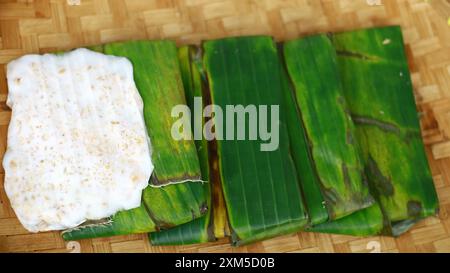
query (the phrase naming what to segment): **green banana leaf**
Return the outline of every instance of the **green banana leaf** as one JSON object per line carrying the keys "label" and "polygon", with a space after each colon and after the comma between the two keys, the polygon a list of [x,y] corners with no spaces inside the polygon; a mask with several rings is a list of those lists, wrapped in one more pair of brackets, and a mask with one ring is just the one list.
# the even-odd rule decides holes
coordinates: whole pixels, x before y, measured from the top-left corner
{"label": "green banana leaf", "polygon": [[[314,220],[319,217],[315,215],[317,209],[322,216],[322,207],[326,207],[329,220],[339,219],[371,205],[375,202],[369,192],[357,141],[355,141],[355,127],[348,112],[347,105],[337,71],[336,60],[332,44],[325,35],[319,35],[286,42],[283,47],[284,59],[288,74],[293,86],[299,113],[304,127],[303,132],[291,137],[291,141],[299,142],[301,146],[292,152],[303,154],[309,150],[310,168],[309,175],[316,175],[315,179],[301,179],[305,193],[310,216]],[[289,128],[302,125],[289,124]],[[313,220],[313,225],[321,222]],[[304,163],[300,160],[300,165],[307,165]]]}
{"label": "green banana leaf", "polygon": [[[290,113],[289,128],[291,135],[291,141],[296,145],[292,151],[298,167],[303,175],[300,179],[306,200],[308,210],[312,225],[306,229],[315,232],[339,234],[349,234],[361,236],[365,236],[382,233],[387,225],[380,206],[376,203],[367,208],[362,207],[351,215],[338,219],[329,219],[326,205],[330,206],[331,204],[323,201],[322,193],[319,180],[320,175],[315,175],[317,171],[314,167],[312,156],[307,154],[310,147],[304,128],[293,92],[287,88],[285,92],[287,104],[287,112]],[[343,92],[338,72],[335,50],[326,36],[322,35],[293,41],[286,43],[283,49],[285,63],[289,63],[287,58],[291,58],[291,76],[301,80],[296,83],[301,86],[301,90],[313,92],[317,89],[308,87],[314,84],[306,79],[311,76],[310,72],[322,76],[316,78],[325,83],[321,78],[328,74],[322,73],[324,69],[333,75],[326,78],[326,83],[317,85],[325,88],[320,92],[316,91],[314,101],[320,101],[325,90],[336,98],[336,91],[339,99],[330,101],[336,105],[325,107],[343,111],[349,121],[347,105],[343,105]],[[302,59],[302,65],[295,66],[296,59]],[[359,146],[355,146],[353,153],[361,153]],[[311,115],[310,109],[306,104],[305,114]],[[320,56],[320,61],[312,62],[316,55]],[[331,114],[328,110],[318,114],[327,115]],[[356,133],[351,133],[351,139],[356,139]],[[302,74],[301,67],[309,72]],[[366,184],[364,191],[371,190]],[[319,52],[313,52],[312,48],[319,50]],[[342,143],[349,139],[348,135]],[[306,59],[310,59],[310,63],[307,63]],[[308,101],[300,97],[303,102]],[[310,160],[303,160],[310,156]],[[360,170],[363,176],[365,171]],[[354,145],[359,144],[353,140]],[[325,141],[318,144],[323,145]],[[289,80],[289,75],[285,77]],[[356,129],[352,126],[354,132]]]}
{"label": "green banana leaf", "polygon": [[347,235],[360,236],[370,236],[374,235],[383,234],[388,231],[389,224],[385,222],[385,218],[380,207],[377,203],[370,207],[356,212],[346,217],[332,221],[313,226],[307,230],[320,233],[327,233]]}
{"label": "green banana leaf", "polygon": [[[114,43],[92,48],[97,51],[117,56],[127,57],[133,63],[135,81],[144,103],[144,117],[152,144],[152,160],[155,166],[154,174],[151,179],[153,186],[148,186],[143,192],[142,203],[139,208],[119,212],[108,219],[90,222],[75,228],[64,231],[62,235],[65,240],[75,240],[87,238],[147,232],[171,228],[188,222],[200,217],[206,213],[207,209],[208,183],[196,182],[201,180],[201,171],[195,146],[193,141],[175,141],[171,136],[171,128],[174,120],[170,114],[173,106],[186,103],[184,94],[175,43],[167,41],[133,41],[122,43]],[[185,183],[169,184],[174,182],[183,182]],[[164,187],[154,187],[164,185]]]}
{"label": "green banana leaf", "polygon": [[[174,120],[171,113],[174,106],[186,103],[177,55],[177,49],[174,43],[169,41],[133,41],[122,43],[112,43],[104,46],[104,53],[126,57],[132,62],[135,73],[135,81],[137,86],[144,101],[144,115],[152,145],[152,158],[155,168],[150,183],[157,186],[186,181],[201,181],[201,176],[199,162],[195,146],[192,140],[176,140],[172,137],[170,129]],[[174,161],[174,152],[179,159]]]}
{"label": "green banana leaf", "polygon": [[[188,223],[166,230],[149,234],[152,245],[181,245],[198,243],[202,243],[210,241],[212,236],[208,229],[211,217],[211,185],[208,152],[208,142],[204,139],[202,140],[195,140],[202,174],[202,180],[210,182],[208,189],[207,205],[209,209],[206,215]],[[196,48],[188,46],[183,46],[178,49],[178,56],[180,63],[181,74],[185,92],[187,104],[191,111],[191,124],[198,122],[202,129],[204,124],[203,118],[198,121],[194,115],[195,98],[202,98],[202,81],[200,73],[195,66],[192,66],[191,57]],[[203,109],[205,103],[202,100],[200,107]]]}
{"label": "green banana leaf", "polygon": [[[201,140],[196,140],[196,143],[203,175],[202,179],[210,181],[210,196],[208,204],[209,209],[207,215],[191,222],[165,231],[151,233],[150,237],[152,245],[182,245],[198,243],[202,243],[215,240],[229,235],[227,216],[221,186],[220,178],[217,167],[217,145],[214,141],[209,142],[204,138]],[[202,57],[200,48],[193,46],[181,46],[178,51],[182,76],[186,94],[187,101],[192,113],[194,110],[195,98],[200,98],[204,101],[201,109],[210,102],[206,89],[206,80],[202,66]],[[192,116],[192,124],[198,122],[203,127],[205,123],[205,119],[195,120]]]}
{"label": "green banana leaf", "polygon": [[401,29],[395,26],[393,27],[377,28],[330,35],[337,56],[339,72],[351,113],[357,129],[357,139],[363,149],[363,157],[371,191],[377,200],[377,205],[336,221],[315,226],[311,230],[321,232],[366,236],[379,234],[397,236],[405,232],[421,219],[436,214],[438,209],[438,201],[420,134],[420,127],[406,58],[404,50]]}
{"label": "green banana leaf", "polygon": [[[281,64],[282,81],[284,102],[283,108],[285,111],[290,145],[291,147],[290,152],[292,156],[298,172],[301,176],[299,178],[304,200],[309,217],[310,225],[316,225],[328,221],[328,210],[321,192],[319,179],[310,154],[310,145],[306,136],[299,110],[297,105],[293,87],[288,76],[285,66]],[[284,60],[282,43],[278,44],[279,50],[280,60]]]}
{"label": "green banana leaf", "polygon": [[392,226],[391,234],[396,236],[404,232],[420,219],[429,216],[436,215],[439,208],[439,204],[421,137],[420,127],[404,45],[401,28],[396,26],[341,33],[330,36],[338,57],[338,65],[342,82],[351,113],[357,128],[357,137],[363,148],[363,156],[366,172],[372,185],[375,190],[381,206]]}
{"label": "green banana leaf", "polygon": [[[219,168],[231,232],[233,245],[241,245],[300,230],[305,227],[308,221],[294,163],[289,153],[290,147],[285,115],[283,111],[279,111],[279,120],[276,120],[276,114],[271,111],[283,103],[282,91],[283,87],[277,50],[272,38],[263,36],[223,39],[205,42],[203,46],[204,52],[203,61],[209,85],[212,102],[225,110],[229,106],[240,105],[251,113],[252,105],[256,106],[267,105],[268,120],[274,118],[267,127],[272,126],[279,130],[278,149],[263,151],[261,144],[268,143],[260,138],[252,140],[249,122],[251,114],[246,113],[244,124],[236,122],[236,117],[229,108],[223,116],[224,125],[222,130],[218,126],[221,122],[220,114],[215,113],[213,118],[218,139]],[[238,140],[238,129],[245,129],[245,140]],[[225,126],[229,121],[233,121],[233,126]],[[263,111],[259,111],[259,115],[264,115]]]}

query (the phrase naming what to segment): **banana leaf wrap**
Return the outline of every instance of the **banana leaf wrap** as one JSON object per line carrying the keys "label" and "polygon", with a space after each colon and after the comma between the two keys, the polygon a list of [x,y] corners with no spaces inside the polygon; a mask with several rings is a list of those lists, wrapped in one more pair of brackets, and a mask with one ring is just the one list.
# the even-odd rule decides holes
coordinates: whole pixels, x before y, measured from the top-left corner
{"label": "banana leaf wrap", "polygon": [[[150,234],[150,240],[153,245],[183,245],[209,242],[214,239],[209,229],[212,220],[211,215],[212,184],[210,172],[209,160],[208,141],[202,138],[202,140],[195,140],[195,143],[200,162],[200,166],[202,171],[202,179],[210,182],[208,189],[208,211],[206,215],[193,221],[168,230],[164,230],[160,232],[154,232]],[[203,82],[198,66],[194,62],[198,48],[194,46],[183,46],[178,49],[178,57],[180,61],[181,74],[186,95],[186,100],[191,112],[191,123],[195,128],[197,121],[202,129],[205,122],[203,117],[198,121],[195,115],[195,104],[201,102],[197,107],[201,107],[201,112],[207,102],[203,100],[203,90],[202,86]]]}
{"label": "banana leaf wrap", "polygon": [[426,217],[436,215],[439,208],[439,204],[421,136],[419,117],[415,102],[407,58],[405,53],[402,33],[400,26],[392,26],[341,33],[330,36],[338,57],[338,64],[341,79],[352,116],[357,128],[357,137],[362,146],[366,172],[372,185],[375,190],[383,211],[388,219],[391,226],[390,235],[397,236],[406,231],[417,221]]}
{"label": "banana leaf wrap", "polygon": [[[280,52],[285,63],[285,92],[286,110],[289,114],[290,120],[288,120],[290,137],[292,148],[291,152],[296,162],[297,167],[302,174],[300,181],[305,198],[310,219],[310,226],[306,229],[317,232],[340,234],[351,234],[361,236],[366,236],[380,233],[385,227],[385,221],[380,207],[376,202],[367,208],[355,212],[349,216],[333,220],[328,217],[328,207],[333,204],[325,202],[322,192],[319,179],[310,150],[312,145],[308,139],[301,116],[299,107],[296,101],[296,95],[294,89],[294,85],[288,74],[285,59],[287,55],[284,51],[284,44],[280,43]],[[335,54],[334,49],[324,36],[309,38],[311,44],[317,45],[323,43],[320,53],[324,55],[321,61],[322,66],[316,66],[316,70],[322,67],[332,70],[337,73],[337,64],[336,57],[332,58],[328,56]],[[296,58],[314,58],[314,53],[305,43],[301,49],[298,44],[291,44],[290,55],[297,55]],[[328,84],[332,84],[340,90],[339,95],[341,103],[336,106],[348,113],[347,105],[342,105],[343,90],[341,86],[340,79],[335,76],[333,82]],[[291,73],[302,73],[299,71],[291,68]],[[313,65],[303,69],[307,70],[314,69]],[[353,138],[356,138],[356,129],[353,129]],[[320,71],[314,70],[320,75]],[[303,90],[306,86],[302,86]],[[358,153],[362,153],[359,149]]]}
{"label": "banana leaf wrap", "polygon": [[[220,175],[230,226],[233,245],[241,245],[300,230],[305,227],[308,221],[294,163],[289,153],[290,147],[285,114],[284,111],[279,111],[279,120],[271,120],[276,117],[272,110],[283,103],[282,87],[283,87],[277,50],[272,38],[264,36],[254,36],[207,41],[203,45],[203,63],[208,80],[209,88],[213,104],[225,109],[229,106],[235,107],[239,105],[246,109],[244,124],[235,122],[235,116],[227,111],[225,120],[215,112],[214,119],[216,132],[220,139],[217,142]],[[268,144],[260,139],[251,139],[251,115],[252,109],[257,112],[253,107],[267,106],[267,115],[271,125],[279,128],[279,145],[276,149],[263,151],[261,144]],[[246,136],[240,140],[236,136],[237,130],[244,128]],[[223,132],[216,125],[224,121]],[[232,118],[233,126],[224,126]]]}
{"label": "banana leaf wrap", "polygon": [[88,222],[78,227],[64,231],[62,235],[65,240],[74,240],[97,237],[149,232],[173,227],[189,222],[202,216],[206,213],[208,205],[208,183],[201,183],[201,171],[194,141],[187,140],[177,141],[171,137],[171,129],[174,119],[171,115],[171,111],[174,106],[181,104],[186,104],[181,78],[176,46],[173,42],[165,41],[133,41],[121,43],[113,43],[91,48],[96,51],[128,58],[133,64],[134,76],[136,84],[144,103],[144,117],[152,144],[152,158],[155,168],[149,186],[143,191],[141,207],[135,209],[119,212],[107,219]]}
{"label": "banana leaf wrap", "polygon": [[377,203],[368,208],[363,209],[343,218],[320,224],[308,228],[308,231],[323,233],[337,234],[359,236],[369,236],[385,234],[389,232],[390,228],[388,223],[379,204]]}
{"label": "banana leaf wrap", "polygon": [[[328,210],[321,192],[320,185],[313,162],[311,158],[310,147],[296,101],[294,90],[285,66],[280,62],[281,67],[280,70],[282,74],[281,78],[283,89],[284,102],[283,109],[285,110],[290,146],[290,153],[294,161],[297,171],[300,175],[299,180],[304,198],[304,202],[309,216],[310,225],[315,225],[328,221]],[[284,60],[282,43],[278,44],[280,59]]]}
{"label": "banana leaf wrap", "polygon": [[288,126],[291,131],[291,142],[296,143],[292,151],[298,167],[302,170],[300,178],[312,224],[319,224],[329,220],[339,219],[372,205],[375,201],[370,194],[360,155],[360,149],[355,137],[355,127],[349,113],[337,70],[336,60],[332,44],[325,35],[318,35],[283,43],[283,49],[284,61],[289,79],[294,93],[286,100],[292,116],[296,115]]}
{"label": "banana leaf wrap", "polygon": [[381,234],[385,235],[398,236],[410,229],[416,222],[428,216],[436,215],[439,205],[420,133],[420,126],[414,98],[407,60],[404,49],[401,27],[393,26],[341,33],[329,36],[335,48],[339,73],[351,114],[357,129],[357,138],[362,148],[366,173],[368,177],[371,191],[378,201],[378,208],[369,208],[337,221],[316,226],[311,230],[321,232],[365,236]]}

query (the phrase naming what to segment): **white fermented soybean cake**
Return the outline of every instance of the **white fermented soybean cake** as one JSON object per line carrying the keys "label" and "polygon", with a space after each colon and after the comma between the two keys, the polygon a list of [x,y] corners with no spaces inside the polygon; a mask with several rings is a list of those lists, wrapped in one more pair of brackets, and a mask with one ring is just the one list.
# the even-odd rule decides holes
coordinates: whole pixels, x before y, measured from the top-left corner
{"label": "white fermented soybean cake", "polygon": [[120,210],[132,209],[140,205],[142,190],[147,186],[153,167],[150,156],[151,148],[143,117],[143,103],[134,82],[132,65],[126,58],[110,56],[84,49],[78,49],[65,54],[26,55],[8,64],[7,73],[9,91],[7,103],[13,110],[8,132],[7,149],[3,161],[5,172],[5,189],[12,206],[20,221],[26,229],[33,232],[64,229],[75,227],[88,219],[99,219],[110,216]]}

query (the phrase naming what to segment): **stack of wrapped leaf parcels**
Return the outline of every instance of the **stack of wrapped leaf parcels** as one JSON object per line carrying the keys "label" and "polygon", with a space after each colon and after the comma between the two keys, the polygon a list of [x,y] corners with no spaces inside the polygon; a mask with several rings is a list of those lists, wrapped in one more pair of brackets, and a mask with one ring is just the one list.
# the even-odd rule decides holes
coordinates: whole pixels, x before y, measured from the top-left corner
{"label": "stack of wrapped leaf parcels", "polygon": [[[101,53],[127,58],[132,64],[135,83],[143,102],[143,116],[151,142],[151,157],[154,167],[148,186],[143,190],[140,207],[129,210],[122,210],[107,218],[87,222],[63,232],[63,238],[69,240],[148,232],[153,245],[178,245],[208,242],[227,237],[237,246],[300,231],[366,236],[378,235],[399,236],[420,220],[437,214],[439,204],[423,144],[404,44],[400,27],[393,26],[338,33],[321,34],[278,43],[268,36],[237,37],[206,41],[199,46],[176,46],[172,41],[133,41],[108,44],[87,48]],[[178,139],[173,138],[173,126],[179,117],[172,112],[178,105],[187,105],[190,110],[190,138]],[[214,138],[205,138],[202,133],[209,128],[214,132]],[[245,112],[239,117],[238,111],[230,113],[230,105]],[[209,108],[209,115],[193,113]]]}

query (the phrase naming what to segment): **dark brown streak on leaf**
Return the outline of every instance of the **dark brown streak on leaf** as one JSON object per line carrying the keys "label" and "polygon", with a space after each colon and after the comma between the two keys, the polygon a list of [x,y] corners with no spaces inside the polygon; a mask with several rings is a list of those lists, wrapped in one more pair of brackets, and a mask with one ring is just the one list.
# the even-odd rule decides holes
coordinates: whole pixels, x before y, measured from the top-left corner
{"label": "dark brown streak on leaf", "polygon": [[344,163],[342,163],[341,168],[342,166],[342,171],[344,183],[346,187],[350,190],[352,189],[350,178],[347,165]]}
{"label": "dark brown streak on leaf", "polygon": [[421,138],[421,136],[420,131],[412,129],[403,129],[403,133],[397,125],[391,123],[368,117],[352,114],[351,116],[355,124],[375,126],[380,129],[384,131],[389,133],[393,133],[404,140],[406,144],[408,144],[416,138]]}
{"label": "dark brown streak on leaf", "polygon": [[[220,175],[219,167],[218,148],[218,144],[216,139],[211,140],[213,141],[208,141],[207,147],[208,149],[209,166],[210,184],[211,204],[210,213],[211,215],[207,230],[209,239],[211,241],[217,240],[215,232],[214,214],[215,210],[222,208],[219,203],[220,201],[225,202],[223,198],[224,194],[223,193],[222,183]],[[209,86],[209,80],[205,70],[203,67],[203,61],[204,51],[202,47],[196,47],[197,51],[196,51],[192,61],[197,67],[201,76],[201,83],[202,95],[203,101],[205,105],[211,105],[212,101],[211,94]],[[221,200],[218,200],[218,198],[214,198],[214,190],[219,189],[221,193]],[[226,206],[223,206],[222,209],[224,209],[228,220],[228,212]],[[209,117],[205,119],[205,123],[214,118]],[[225,230],[223,234],[228,234]]]}
{"label": "dark brown streak on leaf", "polygon": [[401,134],[401,130],[395,125],[388,122],[382,121],[374,118],[356,115],[354,113],[352,116],[353,121],[357,124],[375,126],[382,130],[386,132],[390,132],[399,135]]}
{"label": "dark brown streak on leaf", "polygon": [[379,168],[376,161],[373,159],[371,155],[369,155],[368,162],[368,169],[369,175],[373,176],[372,177],[372,180],[377,191],[379,195],[386,196],[392,196],[394,193],[394,188],[389,178],[385,177]]}

